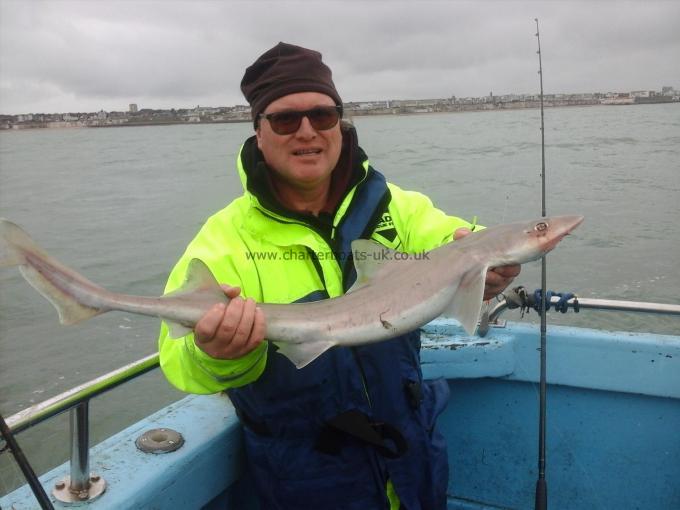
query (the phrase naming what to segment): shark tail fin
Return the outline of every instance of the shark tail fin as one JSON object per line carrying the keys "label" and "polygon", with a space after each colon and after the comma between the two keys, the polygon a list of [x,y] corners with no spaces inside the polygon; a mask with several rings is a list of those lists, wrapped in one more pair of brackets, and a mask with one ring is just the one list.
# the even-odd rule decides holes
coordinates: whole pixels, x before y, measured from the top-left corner
{"label": "shark tail fin", "polygon": [[73,324],[107,311],[106,309],[86,305],[78,301],[76,289],[84,287],[103,291],[103,289],[72,270],[61,264],[51,257],[32,240],[25,231],[11,221],[0,218],[0,266],[19,266],[20,272],[30,285],[51,302],[57,311],[62,324]]}

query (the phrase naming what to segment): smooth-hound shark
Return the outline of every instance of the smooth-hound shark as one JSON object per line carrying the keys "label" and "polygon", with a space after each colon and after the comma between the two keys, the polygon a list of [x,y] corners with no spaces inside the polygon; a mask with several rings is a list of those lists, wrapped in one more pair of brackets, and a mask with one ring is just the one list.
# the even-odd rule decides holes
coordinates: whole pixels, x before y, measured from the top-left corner
{"label": "smooth-hound shark", "polygon": [[[344,296],[313,302],[293,304],[260,304],[266,319],[266,335],[298,368],[302,368],[333,346],[349,346],[386,340],[415,329],[446,312],[458,319],[468,333],[474,333],[482,305],[486,273],[489,268],[526,262],[540,258],[555,247],[560,240],[583,221],[583,216],[557,216],[490,227],[428,252],[410,256],[389,251],[383,246],[369,240],[355,240],[352,245],[355,266],[358,279]],[[48,255],[17,225],[0,218],[0,265],[18,265],[25,279],[57,308],[61,324],[72,324],[112,310],[159,317],[168,323],[172,337],[179,338],[192,330],[198,320],[215,304],[229,300],[206,265],[200,259],[193,259],[189,264],[184,285],[176,291],[160,297],[140,297],[111,292],[93,283]]]}

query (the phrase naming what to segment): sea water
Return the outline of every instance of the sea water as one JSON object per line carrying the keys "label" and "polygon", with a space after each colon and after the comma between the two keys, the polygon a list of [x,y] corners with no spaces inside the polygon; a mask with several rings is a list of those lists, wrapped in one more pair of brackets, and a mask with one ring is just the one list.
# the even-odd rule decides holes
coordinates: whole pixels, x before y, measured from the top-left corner
{"label": "sea water", "polygon": [[[251,123],[160,126],[98,129],[55,129],[0,132],[0,215],[20,224],[50,254],[100,285],[118,292],[151,296],[161,294],[169,270],[206,218],[243,192],[234,163],[240,144],[253,133]],[[548,288],[575,293],[582,297],[680,303],[680,104],[554,108],[545,111],[547,214],[583,214],[587,220],[548,257]],[[541,216],[541,138],[539,110],[500,111],[354,118],[360,142],[374,166],[401,187],[426,193],[443,211],[488,225]],[[20,277],[16,268],[1,268],[0,273],[0,411],[4,417],[156,351],[157,319],[114,312],[71,327],[59,326],[55,310]],[[92,444],[181,396],[156,371],[92,401],[90,407]],[[577,315],[549,313],[549,322],[601,328],[678,334],[679,318],[650,315],[584,311]],[[19,435],[20,442],[39,473],[64,461],[68,455],[68,419],[66,414]],[[8,453],[0,456],[0,494],[10,491],[22,478]],[[532,290],[540,286],[540,262],[525,265],[517,282]],[[535,312],[522,319],[517,311],[504,314],[509,320],[537,320]]]}

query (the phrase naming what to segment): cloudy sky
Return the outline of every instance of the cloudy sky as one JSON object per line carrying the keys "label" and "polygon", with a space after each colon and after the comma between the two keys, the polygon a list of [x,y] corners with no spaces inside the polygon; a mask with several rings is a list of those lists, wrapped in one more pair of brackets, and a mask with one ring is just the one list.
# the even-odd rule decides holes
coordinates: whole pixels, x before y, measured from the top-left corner
{"label": "cloudy sky", "polygon": [[281,40],[320,50],[333,70],[336,84],[344,101],[383,99],[480,96],[489,94],[534,93],[538,88],[536,45],[534,17],[540,18],[545,93],[606,91],[659,90],[666,84],[680,89],[680,2],[676,0],[653,1],[572,0],[518,1],[489,0],[467,1],[368,0],[320,1],[252,1],[18,0],[0,0],[0,114],[125,110],[133,101],[141,108],[179,108],[244,104],[238,87],[244,70],[256,57]]}

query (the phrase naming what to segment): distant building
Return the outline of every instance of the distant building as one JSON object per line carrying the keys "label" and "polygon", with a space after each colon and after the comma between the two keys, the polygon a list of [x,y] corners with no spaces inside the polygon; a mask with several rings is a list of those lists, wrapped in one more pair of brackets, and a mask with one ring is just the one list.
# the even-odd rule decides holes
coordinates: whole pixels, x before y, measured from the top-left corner
{"label": "distant building", "polygon": [[648,90],[638,90],[636,91],[631,91],[630,94],[631,97],[637,97],[646,98],[651,96],[652,92]]}
{"label": "distant building", "polygon": [[220,108],[216,107],[200,107],[200,105],[197,105],[195,109],[194,108],[193,113],[200,116],[207,115],[213,115],[219,113]]}
{"label": "distant building", "polygon": [[138,108],[137,104],[131,103],[133,104],[129,104],[129,112],[132,113],[136,113],[138,112]]}

